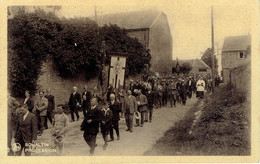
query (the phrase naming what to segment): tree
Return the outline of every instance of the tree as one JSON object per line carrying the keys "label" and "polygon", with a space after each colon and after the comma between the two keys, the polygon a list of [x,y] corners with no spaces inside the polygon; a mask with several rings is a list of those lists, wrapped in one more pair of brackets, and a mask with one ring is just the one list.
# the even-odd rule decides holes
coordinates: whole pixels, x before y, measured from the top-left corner
{"label": "tree", "polygon": [[8,74],[9,88],[12,94],[19,97],[23,96],[25,90],[30,90],[33,94],[37,85],[37,80],[41,72],[41,67],[43,63],[46,59],[48,54],[51,53],[52,47],[52,42],[55,38],[55,34],[57,30],[57,18],[52,15],[47,14],[42,11],[38,10],[33,13],[27,13],[21,12],[16,16],[12,19],[8,19]]}
{"label": "tree", "polygon": [[185,62],[181,65],[180,70],[183,74],[188,74],[191,70],[192,68],[190,64],[191,63]]}
{"label": "tree", "polygon": [[126,71],[126,75],[132,75],[139,74],[145,69],[145,65],[146,63],[150,69],[151,64],[150,63],[151,58],[150,51],[145,49],[143,45],[136,39],[132,38],[128,36],[126,30],[121,28],[116,25],[111,25],[111,23],[108,27],[108,25],[104,25],[104,26],[100,28],[100,34],[102,38],[102,39],[106,41],[106,49],[108,53],[111,52],[123,53],[127,54],[127,59],[126,66],[127,64]]}
{"label": "tree", "polygon": [[[208,48],[203,54],[204,55],[200,58],[211,68],[212,68],[212,48]],[[217,61],[216,56],[214,56],[215,68],[217,65]]]}
{"label": "tree", "polygon": [[74,77],[81,73],[85,74],[86,79],[90,79],[95,77],[100,69],[100,50],[101,40],[98,36],[98,25],[93,21],[87,18],[74,18],[72,19],[63,19],[59,22],[61,22],[61,29],[58,33],[53,45],[54,49],[53,56],[55,65],[56,65],[58,70],[61,77],[65,78],[69,78]]}
{"label": "tree", "polygon": [[[122,29],[115,25],[99,27],[95,22],[87,18],[59,19],[52,13],[47,14],[42,10],[37,10],[33,13],[19,13],[12,19],[8,19],[8,75],[9,87],[14,97],[19,97],[23,96],[24,90],[28,90],[32,91],[32,95],[36,91],[38,78],[41,73],[41,68],[43,63],[48,58],[54,61],[55,67],[58,71],[60,76],[64,78],[69,78],[74,77],[84,72],[86,80],[97,77],[101,69],[101,49],[102,41],[106,40],[106,52],[114,52],[125,53],[128,55],[127,64],[126,75],[131,75],[140,74],[143,70],[146,64],[150,67],[151,56],[149,50],[146,50],[142,44],[136,39],[128,37],[125,29]],[[106,63],[109,64],[109,55],[106,58]]]}

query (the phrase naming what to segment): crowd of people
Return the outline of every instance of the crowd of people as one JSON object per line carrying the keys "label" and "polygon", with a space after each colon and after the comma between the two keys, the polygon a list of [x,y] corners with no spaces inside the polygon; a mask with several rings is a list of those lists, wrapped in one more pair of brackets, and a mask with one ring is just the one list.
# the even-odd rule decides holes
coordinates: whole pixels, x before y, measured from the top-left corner
{"label": "crowd of people", "polygon": [[[172,108],[176,107],[177,103],[185,105],[187,100],[195,94],[197,98],[203,98],[205,90],[212,91],[212,80],[210,76],[182,76],[166,76],[162,78],[150,78],[146,81],[138,80],[130,80],[125,82],[125,87],[114,88],[111,86],[108,87],[105,93],[99,93],[96,87],[91,91],[86,85],[82,94],[78,93],[78,88],[74,86],[68,102],[71,120],[69,121],[69,117],[65,114],[63,106],[57,106],[55,111],[55,99],[48,88],[45,95],[44,91],[39,91],[39,98],[35,102],[28,91],[25,91],[25,98],[21,105],[9,93],[8,98],[8,155],[21,155],[22,149],[26,155],[31,155],[30,148],[27,143],[35,143],[38,136],[42,135],[44,130],[48,128],[48,119],[51,125],[52,144],[60,155],[63,149],[64,139],[69,128],[69,122],[79,121],[80,119],[79,112],[82,111],[84,118],[81,124],[80,129],[84,132],[83,136],[90,149],[90,154],[93,155],[96,147],[96,137],[100,128],[104,142],[103,149],[106,150],[108,143],[115,140],[114,131],[116,132],[116,139],[120,141],[119,122],[120,118],[125,117],[126,130],[132,134],[134,127],[143,127],[146,122],[151,123],[153,118],[153,108],[157,109],[168,106]],[[15,153],[12,148],[12,143],[19,143],[22,148]],[[216,87],[220,81],[216,77]],[[74,115],[76,115],[76,120]]]}

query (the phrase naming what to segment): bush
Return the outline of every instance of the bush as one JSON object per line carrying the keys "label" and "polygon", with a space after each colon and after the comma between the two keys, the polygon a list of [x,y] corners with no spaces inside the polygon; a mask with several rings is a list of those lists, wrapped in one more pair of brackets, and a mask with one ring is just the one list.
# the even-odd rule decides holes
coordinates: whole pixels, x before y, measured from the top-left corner
{"label": "bush", "polygon": [[151,57],[149,50],[146,50],[142,44],[136,39],[130,38],[127,34],[126,30],[120,28],[116,25],[104,25],[104,26],[100,28],[100,34],[102,37],[106,42],[107,48],[107,52],[109,53],[111,52],[124,53],[128,56],[126,64],[127,65],[126,70],[126,75],[133,75],[140,74],[145,68],[145,64],[148,64],[149,69],[151,65],[150,63]]}
{"label": "bush", "polygon": [[36,11],[35,13],[31,13],[27,14],[20,12],[17,16],[12,19],[8,20],[8,70],[8,79],[10,83],[9,87],[13,96],[20,97],[23,95],[25,90],[30,90],[33,94],[37,85],[36,82],[41,72],[41,67],[43,63],[46,59],[48,54],[51,53],[52,42],[55,38],[55,34],[58,24],[56,23],[57,19],[52,15],[48,15],[41,11]]}
{"label": "bush", "polygon": [[[105,40],[107,45],[105,51],[108,55],[111,52],[125,53],[128,55],[126,71],[126,75],[133,75],[141,73],[147,63],[150,68],[150,63],[151,57],[149,51],[144,48],[142,44],[137,41],[139,40],[128,37],[126,31],[114,25],[99,27],[95,22],[87,18],[59,19],[54,14],[47,14],[43,11],[37,10],[33,13],[20,13],[12,19],[8,19],[8,72],[9,90],[11,90],[12,95],[16,97],[22,97],[25,90],[30,90],[33,95],[36,90],[38,77],[41,73],[42,64],[46,61],[47,58],[53,59],[60,76],[64,78],[69,78],[74,77],[81,73],[84,73],[87,80],[98,76],[101,68],[101,45],[103,40]],[[107,56],[105,60],[107,65],[109,62],[109,56]]]}

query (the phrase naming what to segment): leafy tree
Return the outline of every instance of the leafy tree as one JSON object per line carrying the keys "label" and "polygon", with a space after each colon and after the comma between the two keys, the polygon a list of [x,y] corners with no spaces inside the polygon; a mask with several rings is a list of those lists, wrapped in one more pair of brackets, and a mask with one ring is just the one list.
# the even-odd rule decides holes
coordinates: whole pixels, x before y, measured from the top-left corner
{"label": "leafy tree", "polygon": [[[48,58],[54,61],[55,67],[58,71],[60,76],[64,78],[69,78],[74,77],[81,73],[85,74],[87,79],[97,77],[101,69],[101,49],[102,41],[106,40],[106,45],[105,49],[107,53],[112,52],[126,53],[128,58],[127,63],[126,75],[132,75],[141,73],[147,63],[150,68],[150,63],[151,55],[138,40],[128,37],[125,29],[122,29],[115,25],[112,25],[100,27],[93,21],[87,18],[59,19],[53,14],[49,13],[47,14],[41,10],[37,10],[33,13],[20,13],[12,19],[8,20],[8,74],[9,86],[14,96],[22,96],[25,90],[35,91],[37,87],[37,82],[38,78],[41,73],[41,68],[43,63]],[[109,64],[109,55],[106,58],[106,63]]]}
{"label": "leafy tree", "polygon": [[[212,68],[212,48],[208,48],[203,54],[204,55],[200,58],[211,68]],[[215,65],[216,67],[217,65],[217,60],[215,55],[214,57],[215,61],[214,59]]]}
{"label": "leafy tree", "polygon": [[100,51],[101,40],[98,36],[98,28],[97,24],[93,21],[87,18],[74,18],[72,19],[65,19],[61,20],[61,24],[62,28],[59,32],[55,40],[54,45],[55,51],[53,52],[54,62],[56,65],[61,77],[66,78],[74,77],[83,72],[86,76],[86,80],[95,77],[100,68],[100,57],[99,59]]}
{"label": "leafy tree", "polygon": [[34,92],[37,85],[36,82],[41,72],[41,67],[43,63],[46,59],[48,54],[51,53],[52,46],[51,41],[55,38],[55,34],[57,27],[57,19],[53,15],[47,14],[42,11],[35,11],[37,12],[27,14],[20,12],[17,16],[12,19],[8,20],[8,71],[9,88],[11,89],[11,93],[15,96],[21,96],[24,94],[24,90],[29,90]]}
{"label": "leafy tree", "polygon": [[126,75],[131,75],[140,74],[145,68],[145,64],[148,64],[149,69],[151,65],[150,62],[151,58],[150,51],[145,49],[143,45],[136,39],[127,36],[127,32],[126,30],[121,28],[116,25],[104,25],[104,26],[100,28],[100,34],[103,40],[105,40],[107,53],[114,52],[120,53],[124,53],[128,56],[127,61],[126,65],[127,65],[126,71]]}
{"label": "leafy tree", "polygon": [[190,64],[191,63],[185,62],[181,65],[180,70],[181,72],[185,74],[188,74],[191,70],[192,68]]}

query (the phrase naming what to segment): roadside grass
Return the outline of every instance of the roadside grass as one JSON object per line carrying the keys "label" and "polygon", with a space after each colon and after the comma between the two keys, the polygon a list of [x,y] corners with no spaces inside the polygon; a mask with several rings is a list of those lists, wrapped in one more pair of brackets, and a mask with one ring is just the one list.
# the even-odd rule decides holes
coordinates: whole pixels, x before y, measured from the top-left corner
{"label": "roadside grass", "polygon": [[[210,95],[206,95],[204,99],[195,104],[181,121],[175,123],[175,126],[168,130],[163,137],[158,140],[151,150],[147,151],[144,155],[250,155],[250,112],[251,110],[250,103],[246,98],[245,94],[235,89],[231,86],[222,85],[216,88],[214,93]],[[203,112],[192,129],[191,127],[196,117],[195,117],[194,113],[200,110]],[[192,131],[192,133],[188,132]]]}

